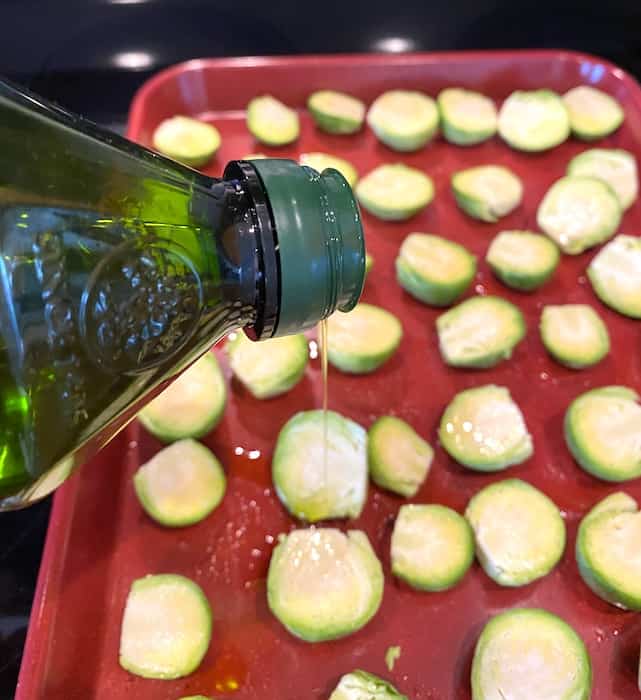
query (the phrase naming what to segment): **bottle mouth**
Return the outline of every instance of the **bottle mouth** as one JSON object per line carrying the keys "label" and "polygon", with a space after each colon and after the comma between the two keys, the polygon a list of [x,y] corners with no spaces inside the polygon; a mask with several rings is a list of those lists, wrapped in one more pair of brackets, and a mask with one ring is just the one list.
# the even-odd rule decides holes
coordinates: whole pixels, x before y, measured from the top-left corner
{"label": "bottle mouth", "polygon": [[342,175],[334,169],[328,169],[320,173],[289,160],[263,159],[250,162],[260,177],[266,194],[276,234],[280,276],[280,298],[278,319],[272,336],[281,336],[300,332],[315,325],[336,310],[349,311],[357,304],[362,291],[365,274],[365,242],[359,210],[350,186]]}

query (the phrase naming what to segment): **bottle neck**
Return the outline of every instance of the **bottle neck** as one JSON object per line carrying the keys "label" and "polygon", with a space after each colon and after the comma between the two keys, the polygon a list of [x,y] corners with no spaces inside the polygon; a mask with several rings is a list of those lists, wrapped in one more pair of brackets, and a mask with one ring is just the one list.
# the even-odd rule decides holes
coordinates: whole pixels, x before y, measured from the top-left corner
{"label": "bottle neck", "polygon": [[[329,316],[335,309],[350,310],[359,298],[364,276],[364,244],[358,209],[349,186],[335,170],[319,174],[290,161],[269,159],[246,162],[229,163],[221,180],[212,179],[99,127],[28,92],[0,81],[0,120],[2,124],[0,174],[10,185],[0,189],[0,205],[25,203],[73,211],[132,230],[139,228],[147,235],[173,240],[203,265],[205,301],[214,301],[221,290],[227,299],[236,301],[232,322],[246,327],[249,335],[259,339],[298,332]],[[203,238],[215,239],[210,262],[204,261]],[[216,269],[216,254],[220,254],[220,267]]]}
{"label": "bottle neck", "polygon": [[[223,227],[223,244],[230,247],[221,252],[220,259],[228,263],[233,262],[226,268],[229,272],[229,294],[231,298],[244,300],[251,309],[250,315],[243,324],[248,335],[256,340],[273,337],[277,329],[281,299],[281,275],[277,236],[267,196],[256,170],[249,162],[233,161],[227,165],[223,177],[227,187],[234,187],[237,206],[225,207],[235,219],[231,228]],[[214,189],[219,184],[213,184]]]}

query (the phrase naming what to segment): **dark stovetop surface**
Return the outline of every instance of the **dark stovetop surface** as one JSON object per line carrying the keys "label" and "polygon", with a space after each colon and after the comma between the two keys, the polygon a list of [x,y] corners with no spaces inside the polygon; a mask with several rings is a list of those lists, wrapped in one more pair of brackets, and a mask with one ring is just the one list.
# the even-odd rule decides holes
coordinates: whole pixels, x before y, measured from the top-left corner
{"label": "dark stovetop surface", "polygon": [[[156,70],[191,57],[408,50],[448,50],[539,47],[576,49],[604,56],[641,78],[641,3],[637,0],[455,0],[445,2],[370,0],[366,3],[347,0],[301,4],[299,0],[281,0],[275,3],[246,2],[233,4],[219,0],[58,0],[46,3],[39,0],[3,0],[0,25],[0,73],[100,123],[122,131],[125,125],[128,106],[135,89]],[[26,511],[0,514],[0,700],[12,700],[51,506],[48,500]]]}

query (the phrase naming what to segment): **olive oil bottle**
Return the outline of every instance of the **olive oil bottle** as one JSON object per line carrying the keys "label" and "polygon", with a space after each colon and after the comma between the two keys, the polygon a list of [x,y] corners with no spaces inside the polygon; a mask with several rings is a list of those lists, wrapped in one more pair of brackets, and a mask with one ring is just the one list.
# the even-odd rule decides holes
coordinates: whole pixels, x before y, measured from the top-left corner
{"label": "olive oil bottle", "polygon": [[255,340],[298,332],[339,310],[351,310],[360,296],[364,274],[364,245],[359,213],[348,184],[335,170],[320,174],[287,160],[231,161],[221,180],[212,179],[127,141],[9,84],[0,82],[0,510],[23,506],[50,493],[76,468],[111,439],[161,387],[233,328],[242,328]]}

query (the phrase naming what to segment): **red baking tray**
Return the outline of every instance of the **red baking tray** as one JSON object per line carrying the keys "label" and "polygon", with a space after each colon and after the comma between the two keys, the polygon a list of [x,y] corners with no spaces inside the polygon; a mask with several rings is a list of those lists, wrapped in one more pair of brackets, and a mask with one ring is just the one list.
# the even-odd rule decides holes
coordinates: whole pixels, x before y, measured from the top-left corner
{"label": "red baking tray", "polygon": [[[375,619],[360,632],[340,641],[310,645],[291,637],[270,614],[266,606],[265,577],[275,536],[295,525],[277,500],[270,479],[270,458],[279,427],[296,411],[320,406],[319,360],[313,360],[304,380],[288,395],[264,403],[253,399],[230,379],[230,400],[222,423],[205,441],[223,461],[230,481],[221,507],[201,524],[181,530],[164,530],[142,513],[131,486],[132,471],[161,447],[134,423],[58,493],[55,500],[18,689],[17,700],[172,700],[195,693],[241,700],[316,700],[327,698],[342,673],[360,667],[388,678],[413,700],[468,700],[470,663],[477,636],[488,617],[512,606],[540,606],[557,613],[573,625],[587,643],[594,666],[594,700],[630,699],[637,696],[636,673],[641,635],[641,618],[603,603],[579,579],[573,553],[577,521],[593,503],[616,489],[587,475],[574,464],[562,440],[562,417],[571,398],[591,387],[620,382],[641,390],[640,326],[601,306],[586,282],[585,269],[594,252],[564,259],[553,281],[532,296],[509,291],[493,278],[483,260],[490,238],[500,229],[536,228],[535,209],[549,185],[563,174],[569,158],[588,146],[573,139],[541,156],[516,153],[497,139],[470,149],[452,146],[439,139],[417,153],[402,156],[378,144],[369,129],[349,138],[319,134],[304,111],[300,141],[286,148],[268,149],[253,142],[244,124],[243,109],[250,98],[266,91],[303,110],[308,94],[318,88],[343,89],[369,101],[387,88],[418,88],[434,95],[445,86],[460,85],[481,90],[500,102],[514,89],[548,87],[561,92],[582,82],[597,85],[620,100],[627,110],[624,127],[598,145],[627,148],[641,156],[641,88],[618,68],[598,58],[571,52],[519,52],[197,60],[162,71],[139,91],[132,106],[128,136],[147,145],[159,120],[181,112],[213,121],[222,133],[223,145],[216,161],[205,172],[219,174],[226,161],[254,151],[294,158],[304,151],[322,150],[353,160],[362,175],[380,163],[402,161],[425,170],[436,182],[436,200],[422,213],[406,223],[382,223],[364,214],[368,247],[376,261],[363,296],[400,316],[405,330],[400,352],[379,371],[363,378],[330,371],[330,406],[367,426],[383,412],[402,416],[437,447],[432,471],[414,501],[444,503],[461,511],[479,488],[509,475],[526,479],[551,496],[565,515],[570,537],[562,563],[546,578],[522,588],[508,589],[494,585],[477,564],[456,589],[436,594],[414,592],[390,576],[388,548],[393,521],[402,500],[371,486],[363,516],[339,527],[364,528],[383,563],[387,577],[383,604]],[[482,261],[470,294],[499,294],[518,304],[527,318],[528,334],[511,359],[489,372],[447,369],[438,355],[434,323],[439,312],[412,300],[394,281],[394,260],[402,240],[411,230],[437,233],[467,245]],[[187,679],[168,682],[143,680],[124,672],[117,663],[122,609],[132,580],[150,572],[178,572],[196,579],[211,600],[215,619],[211,647],[200,669]],[[492,381],[508,387],[523,410],[535,444],[535,455],[523,465],[495,475],[468,472],[455,464],[437,444],[436,430],[443,408],[458,390]],[[597,367],[579,372],[563,369],[548,358],[537,334],[538,317],[544,303],[586,302],[595,306],[610,328],[613,353]],[[474,222],[458,210],[449,189],[449,175],[460,167],[497,162],[513,168],[525,181],[525,202],[513,213],[496,225]],[[631,235],[641,231],[641,205],[638,201],[625,215],[620,230]],[[383,658],[389,645],[401,645],[402,656],[390,674]],[[625,489],[641,499],[638,480]]]}

